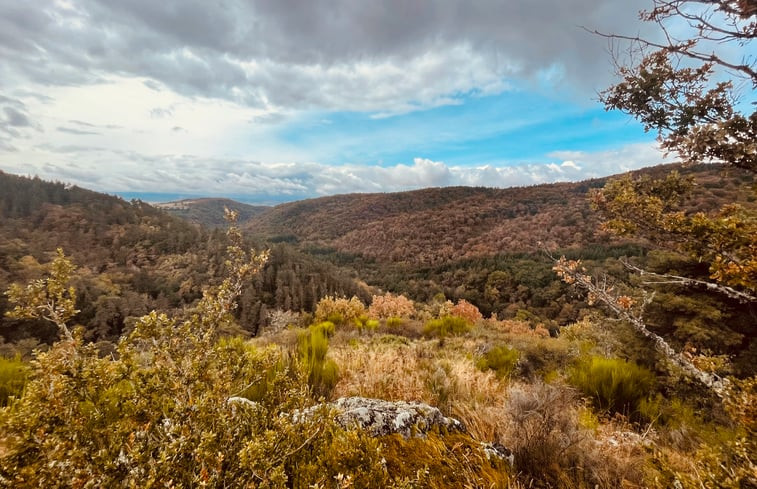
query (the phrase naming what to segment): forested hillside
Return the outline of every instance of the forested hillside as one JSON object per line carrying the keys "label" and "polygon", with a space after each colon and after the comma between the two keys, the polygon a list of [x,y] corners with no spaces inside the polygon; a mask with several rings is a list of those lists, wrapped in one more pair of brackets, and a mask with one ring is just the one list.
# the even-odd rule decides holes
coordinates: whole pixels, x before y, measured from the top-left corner
{"label": "forested hillside", "polygon": [[[627,259],[660,273],[685,271],[698,278],[708,278],[707,265],[670,252],[666,243],[640,237],[622,238],[599,229],[599,215],[590,208],[589,193],[622,176],[607,179],[509,189],[465,188],[441,188],[391,194],[359,194],[328,197],[280,205],[248,222],[247,229],[272,241],[287,241],[310,255],[354,271],[369,284],[425,303],[439,296],[454,301],[465,299],[478,307],[485,316],[525,320],[558,334],[559,328],[579,320],[592,309],[586,297],[560,279],[552,270],[554,263],[546,252],[566,254],[569,258],[580,259],[590,269],[624,283],[634,274],[622,263]],[[749,362],[757,362],[757,347],[752,340],[753,307],[690,289],[682,297],[668,287],[658,287],[645,312],[653,330],[663,333],[681,349],[695,337],[698,347],[720,354],[732,354],[736,365],[748,369]],[[692,177],[694,184],[682,205],[688,214],[709,213],[728,203],[739,203],[754,210],[753,178],[748,172],[716,165],[697,165],[678,169],[683,177]],[[674,167],[659,166],[632,173],[634,178],[660,178]]]}
{"label": "forested hillside", "polygon": [[[751,479],[747,437],[753,428],[750,383],[757,360],[753,303],[669,284],[651,285],[649,296],[633,291],[638,279],[628,263],[652,272],[708,279],[707,265],[646,239],[597,241],[588,204],[579,204],[594,183],[515,189],[507,195],[541,193],[532,208],[504,224],[558,222],[560,199],[587,207],[585,219],[563,204],[575,219],[574,234],[588,237],[556,251],[559,240],[519,253],[502,250],[471,255],[441,255],[418,261],[377,254],[341,251],[324,240],[277,234],[266,239],[206,229],[138,201],[130,202],[58,183],[0,174],[4,218],[0,222],[0,286],[10,291],[0,302],[0,336],[0,403],[12,406],[0,412],[0,478],[21,487],[62,477],[50,463],[61,446],[76,457],[81,472],[70,476],[68,486],[94,480],[106,485],[122,480],[223,484],[249,479],[284,488],[283,479],[303,488],[325,477],[367,487],[444,487],[448,484],[476,487],[666,487],[678,480],[720,479],[726,472],[738,481]],[[643,319],[648,327],[707,373],[731,376],[734,390],[722,408],[716,393],[672,367],[669,359],[628,325],[597,307],[597,299],[557,273],[555,251],[581,263],[581,277],[597,277],[618,287],[628,305],[646,298]],[[405,409],[407,400],[427,403],[467,427],[465,432],[434,429],[423,439],[394,434],[373,437],[315,407],[324,401],[372,404],[367,397],[387,400],[382,409]],[[502,213],[497,190],[455,188],[435,211],[442,189],[367,197],[362,231],[386,222],[421,224],[401,206],[410,206],[436,230],[447,212]],[[731,199],[753,209],[747,178],[715,167],[693,169],[698,182],[685,206],[692,211],[715,209]],[[41,291],[49,297],[75,296],[75,302],[58,301],[59,321],[43,319],[46,306],[33,298]],[[28,436],[30,426],[47,435],[55,449],[38,449],[39,441]],[[419,228],[417,247],[434,250],[427,231]],[[170,469],[151,463],[153,454],[175,460]],[[93,446],[72,442],[84,432],[98,440]],[[482,223],[464,232],[490,237]],[[344,196],[323,202],[358,202],[362,196]],[[261,255],[246,255],[240,246],[269,250]],[[686,479],[693,463],[706,474]],[[377,213],[379,199],[394,201]],[[38,406],[65,405],[59,413]],[[270,459],[283,446],[288,456]],[[54,253],[59,246],[65,248],[68,258]],[[206,468],[196,469],[198,455]],[[249,430],[239,435],[237,423]]]}
{"label": "forested hillside", "polygon": [[[458,187],[429,189],[391,194],[355,194],[321,198],[279,205],[249,221],[244,228],[255,234],[278,240],[296,241],[303,244],[329,248],[342,253],[355,254],[385,262],[405,262],[420,265],[439,265],[455,260],[509,253],[529,252],[539,247],[556,248],[579,248],[622,242],[598,230],[598,216],[591,211],[587,197],[590,190],[603,187],[608,179],[598,179],[577,183],[563,183],[503,189]],[[682,174],[693,176],[697,182],[697,191],[686,205],[690,211],[711,211],[726,202],[746,202],[750,195],[751,176],[732,170],[728,176],[722,178],[723,166],[701,165],[682,169]],[[656,167],[640,172],[649,175],[662,175],[670,168]]]}
{"label": "forested hillside", "polygon": [[224,208],[234,209],[238,214],[238,222],[241,224],[269,209],[269,206],[258,206],[246,204],[229,199],[217,198],[202,198],[200,199],[188,199],[171,202],[153,204],[154,206],[167,212],[190,222],[212,228],[225,227],[224,212]]}
{"label": "forested hillside", "polygon": [[[23,282],[39,277],[59,246],[79,268],[72,280],[78,291],[76,322],[85,326],[87,339],[102,341],[104,349],[131,328],[134,319],[154,309],[169,310],[180,309],[198,301],[204,288],[217,283],[224,269],[226,239],[222,230],[211,230],[191,224],[140,201],[128,201],[65,184],[16,176],[0,172],[0,289],[4,291],[12,282]],[[268,311],[286,306],[311,310],[319,299],[326,294],[365,295],[365,290],[348,274],[328,264],[322,264],[282,244],[274,249],[264,272],[246,292],[240,303],[241,332],[252,334],[267,321]],[[56,336],[55,329],[43,321],[9,319],[3,314],[8,308],[6,295],[0,293],[0,345],[7,352],[19,351],[26,354],[39,343],[50,343]]]}

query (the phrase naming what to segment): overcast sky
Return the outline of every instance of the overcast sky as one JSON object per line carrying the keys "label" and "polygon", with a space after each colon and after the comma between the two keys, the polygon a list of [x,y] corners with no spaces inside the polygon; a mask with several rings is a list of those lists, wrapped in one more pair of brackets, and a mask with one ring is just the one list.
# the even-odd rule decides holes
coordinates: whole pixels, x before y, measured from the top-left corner
{"label": "overcast sky", "polygon": [[653,136],[624,114],[605,112],[595,93],[613,81],[606,40],[586,33],[580,26],[621,33],[645,32],[636,15],[648,2],[621,0],[439,0],[327,0],[0,0],[0,170],[71,182],[100,191],[165,200],[180,196],[228,196],[252,202],[276,202],[337,193],[387,191],[446,185],[509,186],[588,178],[661,163]]}

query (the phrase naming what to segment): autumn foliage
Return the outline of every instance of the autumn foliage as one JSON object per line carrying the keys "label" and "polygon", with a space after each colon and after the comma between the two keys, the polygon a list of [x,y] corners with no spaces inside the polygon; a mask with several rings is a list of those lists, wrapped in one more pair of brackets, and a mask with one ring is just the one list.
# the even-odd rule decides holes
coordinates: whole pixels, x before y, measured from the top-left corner
{"label": "autumn foliage", "polygon": [[365,306],[360,299],[354,296],[349,299],[330,296],[326,296],[318,302],[315,312],[315,317],[316,321],[329,321],[340,324],[347,323],[353,323],[363,315],[366,311]]}
{"label": "autumn foliage", "polygon": [[415,307],[412,301],[403,295],[395,295],[388,293],[383,295],[374,295],[371,302],[368,312],[369,316],[380,319],[386,319],[391,317],[408,318],[412,316],[415,312]]}

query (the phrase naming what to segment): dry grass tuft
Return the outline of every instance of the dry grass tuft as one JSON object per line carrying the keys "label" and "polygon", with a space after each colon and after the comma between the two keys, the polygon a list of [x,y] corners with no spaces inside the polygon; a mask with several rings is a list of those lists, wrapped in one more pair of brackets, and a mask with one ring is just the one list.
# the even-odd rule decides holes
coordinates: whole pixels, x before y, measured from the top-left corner
{"label": "dry grass tuft", "polygon": [[476,368],[471,358],[463,352],[438,348],[435,341],[423,341],[404,344],[400,342],[386,343],[391,337],[376,337],[369,343],[335,346],[329,354],[339,364],[342,375],[333,392],[334,397],[355,395],[392,400],[409,400],[425,402],[438,407],[447,415],[451,415],[464,422],[471,433],[480,440],[493,441],[499,434],[504,403],[507,393],[507,384],[499,379],[491,372],[482,372]]}
{"label": "dry grass tuft", "polygon": [[597,439],[592,429],[583,426],[579,420],[579,402],[574,391],[566,386],[555,384],[534,383],[513,385],[506,406],[506,413],[502,418],[509,420],[505,428],[505,435],[501,441],[513,451],[516,467],[524,484],[535,487],[594,488],[643,487],[644,451],[641,444],[641,437],[631,432],[628,425],[617,423],[600,426]]}
{"label": "dry grass tuft", "polygon": [[392,345],[372,343],[371,344],[345,345],[335,346],[329,353],[340,367],[342,375],[333,392],[333,397],[360,396],[385,399],[394,401],[398,400],[417,401],[431,403],[433,400],[422,374],[423,370],[416,346],[397,343]]}

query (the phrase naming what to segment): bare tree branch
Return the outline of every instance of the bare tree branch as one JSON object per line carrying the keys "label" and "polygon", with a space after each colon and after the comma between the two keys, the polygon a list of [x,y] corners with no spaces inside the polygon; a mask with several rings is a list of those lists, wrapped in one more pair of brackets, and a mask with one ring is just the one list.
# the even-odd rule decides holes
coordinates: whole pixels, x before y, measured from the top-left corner
{"label": "bare tree branch", "polygon": [[568,260],[564,257],[555,260],[553,269],[566,283],[574,285],[587,291],[590,295],[590,300],[601,302],[617,317],[628,322],[638,334],[650,340],[658,352],[689,376],[696,379],[711,390],[721,399],[725,397],[729,383],[727,379],[722,378],[715,374],[701,370],[683,355],[677,352],[659,335],[649,330],[642,318],[643,309],[652,298],[647,297],[640,305],[630,297],[616,293],[612,286],[607,284],[606,278],[600,281],[588,275],[578,261]]}
{"label": "bare tree branch", "polygon": [[593,30],[583,27],[587,32],[601,36],[610,39],[616,39],[636,42],[643,45],[660,49],[665,50],[671,53],[681,55],[707,63],[713,63],[737,72],[751,79],[754,86],[757,86],[757,71],[747,64],[737,64],[729,62],[717,55],[713,52],[708,54],[703,52],[699,52],[691,49],[693,45],[689,42],[673,43],[667,45],[651,41],[638,36],[630,36],[618,34],[607,34],[595,29]]}
{"label": "bare tree branch", "polygon": [[757,302],[757,297],[747,293],[735,289],[731,287],[711,282],[680,276],[668,274],[659,274],[642,269],[631,264],[626,260],[620,260],[626,268],[637,273],[641,276],[647,276],[655,278],[657,280],[647,281],[643,283],[647,285],[653,285],[672,284],[703,289],[720,294],[743,303],[752,303]]}

